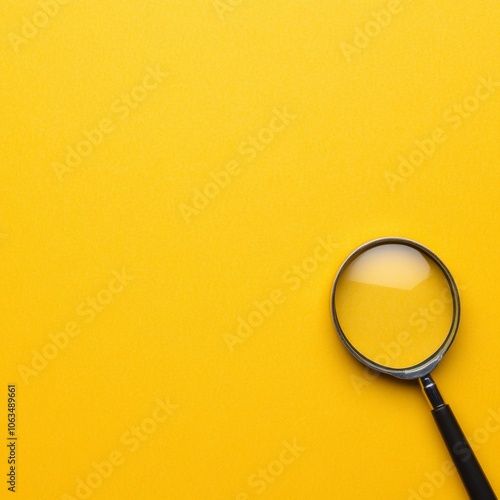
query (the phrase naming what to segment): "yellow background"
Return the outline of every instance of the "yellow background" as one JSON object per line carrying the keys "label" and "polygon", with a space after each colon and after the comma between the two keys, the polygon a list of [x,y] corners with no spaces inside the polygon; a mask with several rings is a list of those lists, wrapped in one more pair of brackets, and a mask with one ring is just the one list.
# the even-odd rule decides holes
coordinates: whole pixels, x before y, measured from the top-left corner
{"label": "yellow background", "polygon": [[[331,323],[328,298],[334,274],[347,254],[364,241],[389,234],[412,238],[430,247],[448,264],[461,288],[463,318],[457,340],[434,376],[466,432],[477,443],[478,456],[493,485],[500,491],[500,426],[490,419],[500,412],[498,345],[499,141],[500,86],[479,102],[473,99],[482,78],[500,81],[499,5],[495,2],[434,2],[250,0],[232,1],[66,2],[45,15],[39,2],[6,0],[0,6],[1,141],[0,234],[2,346],[0,362],[3,391],[1,438],[6,438],[6,384],[18,384],[18,498],[33,500],[76,498],[76,484],[116,450],[124,459],[91,495],[94,499],[409,498],[412,490],[436,499],[467,498],[455,472],[440,482],[438,471],[449,458],[418,386],[382,377],[371,380],[340,344]],[[134,452],[121,442],[124,434],[154,415],[159,397],[179,406]],[[111,130],[78,166],[58,177],[54,166],[104,119]],[[247,318],[276,289],[283,302],[231,352],[225,334],[237,335],[238,317]],[[82,328],[44,369],[26,378],[20,374],[70,321]],[[210,175],[230,165],[240,167],[228,184],[188,221],[182,211],[200,189],[214,193]],[[79,306],[106,289],[116,270],[134,277],[91,321]],[[446,137],[413,173],[398,174],[399,156],[409,157],[417,141],[432,137],[438,128]],[[249,136],[270,137],[267,128],[278,109],[294,116],[260,152],[244,152]],[[153,90],[135,90],[149,71],[165,73]],[[337,243],[324,260],[313,262],[319,239]],[[279,469],[285,441],[300,446],[300,453]],[[261,467],[275,470],[264,490],[251,485]],[[124,109],[119,101],[133,91],[142,101]],[[305,265],[316,270],[298,279],[293,267]],[[477,111],[458,119],[459,109],[479,103]],[[7,449],[3,449],[0,470],[5,479]],[[40,27],[26,28],[35,18]]]}

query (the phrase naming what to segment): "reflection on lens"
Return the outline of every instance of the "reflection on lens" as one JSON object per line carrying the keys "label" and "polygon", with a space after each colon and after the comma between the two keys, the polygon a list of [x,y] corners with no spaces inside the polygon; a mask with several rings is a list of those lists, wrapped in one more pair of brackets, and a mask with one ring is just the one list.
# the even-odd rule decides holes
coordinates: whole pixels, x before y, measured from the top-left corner
{"label": "reflection on lens", "polygon": [[415,366],[434,354],[440,347],[447,336],[453,321],[453,308],[451,290],[444,275],[434,262],[414,248],[403,244],[383,244],[364,251],[345,268],[338,280],[334,301],[339,324],[346,338],[358,352],[373,361],[388,368],[400,369]]}

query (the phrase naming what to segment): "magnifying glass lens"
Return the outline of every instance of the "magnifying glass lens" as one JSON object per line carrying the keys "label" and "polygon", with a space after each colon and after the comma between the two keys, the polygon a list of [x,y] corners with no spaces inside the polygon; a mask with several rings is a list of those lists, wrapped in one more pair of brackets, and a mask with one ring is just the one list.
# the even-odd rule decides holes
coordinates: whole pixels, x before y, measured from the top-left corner
{"label": "magnifying glass lens", "polygon": [[444,274],[433,261],[415,248],[401,244],[384,244],[367,249],[346,266],[339,277],[335,294],[335,307],[340,327],[347,340],[359,353],[382,366],[394,369],[403,369],[417,365],[436,353],[447,337],[453,322],[453,302],[450,287]]}

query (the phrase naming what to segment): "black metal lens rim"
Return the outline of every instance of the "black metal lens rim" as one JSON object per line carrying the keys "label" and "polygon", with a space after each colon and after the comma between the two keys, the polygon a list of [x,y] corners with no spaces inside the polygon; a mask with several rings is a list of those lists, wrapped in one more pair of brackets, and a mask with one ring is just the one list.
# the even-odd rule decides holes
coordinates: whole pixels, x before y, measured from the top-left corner
{"label": "black metal lens rim", "polygon": [[[433,252],[422,244],[410,239],[399,237],[383,237],[365,243],[352,252],[345,260],[339,269],[333,283],[331,298],[331,308],[333,321],[338,335],[343,344],[356,359],[373,370],[404,379],[415,379],[429,374],[441,360],[452,344],[458,330],[460,319],[460,300],[458,288],[450,271],[439,257]],[[453,310],[452,321],[449,331],[440,347],[429,357],[417,364],[406,368],[392,368],[379,364],[363,355],[352,345],[343,331],[337,313],[335,303],[335,294],[339,280],[344,270],[358,257],[363,253],[375,247],[391,244],[405,245],[418,251],[427,257],[438,267],[445,277],[451,292]]]}

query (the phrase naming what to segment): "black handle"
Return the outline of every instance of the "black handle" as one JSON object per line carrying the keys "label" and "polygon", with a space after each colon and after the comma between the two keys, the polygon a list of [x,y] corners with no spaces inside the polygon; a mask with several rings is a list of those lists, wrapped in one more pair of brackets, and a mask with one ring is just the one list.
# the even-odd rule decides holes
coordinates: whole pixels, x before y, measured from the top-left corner
{"label": "black handle", "polygon": [[445,404],[431,411],[459,474],[468,493],[471,499],[476,500],[496,500],[497,498],[472,450],[455,417],[449,405]]}
{"label": "black handle", "polygon": [[458,472],[469,495],[472,500],[497,500],[497,498],[459,425],[449,405],[445,404],[443,399],[435,383],[430,374],[420,377],[419,381],[424,392],[432,409],[432,413],[451,456]]}

